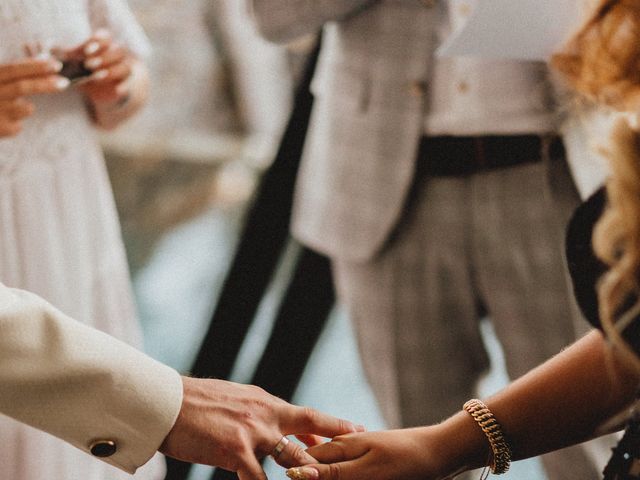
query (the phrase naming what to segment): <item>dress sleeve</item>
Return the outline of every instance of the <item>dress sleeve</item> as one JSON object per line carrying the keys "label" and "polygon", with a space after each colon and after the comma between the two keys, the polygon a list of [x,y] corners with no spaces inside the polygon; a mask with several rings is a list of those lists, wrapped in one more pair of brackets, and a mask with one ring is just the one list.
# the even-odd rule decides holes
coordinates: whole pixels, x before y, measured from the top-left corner
{"label": "dress sleeve", "polygon": [[90,10],[89,8],[91,26],[94,31],[101,28],[108,29],[114,36],[117,40],[125,45],[135,54],[140,58],[146,58],[149,56],[151,49],[150,43],[142,28],[136,19],[126,0],[89,0]]}

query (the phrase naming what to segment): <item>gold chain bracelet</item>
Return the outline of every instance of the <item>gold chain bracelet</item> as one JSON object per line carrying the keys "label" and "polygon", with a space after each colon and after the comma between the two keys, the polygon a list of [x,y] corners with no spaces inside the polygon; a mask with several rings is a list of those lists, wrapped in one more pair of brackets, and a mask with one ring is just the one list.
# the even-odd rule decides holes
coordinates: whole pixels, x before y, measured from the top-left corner
{"label": "gold chain bracelet", "polygon": [[492,473],[497,475],[502,474],[508,471],[511,461],[511,450],[504,436],[501,426],[492,413],[484,403],[477,399],[471,399],[464,404],[463,409],[471,415],[481,428],[488,440],[492,451],[492,459],[490,463],[490,468]]}

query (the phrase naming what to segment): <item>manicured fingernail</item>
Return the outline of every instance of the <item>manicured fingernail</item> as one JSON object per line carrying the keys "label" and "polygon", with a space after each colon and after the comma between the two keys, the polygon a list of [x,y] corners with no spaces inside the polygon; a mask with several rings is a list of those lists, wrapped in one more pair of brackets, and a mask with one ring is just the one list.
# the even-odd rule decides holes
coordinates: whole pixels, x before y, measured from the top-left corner
{"label": "manicured fingernail", "polygon": [[103,80],[107,78],[109,74],[108,70],[103,70],[105,69],[97,71],[93,74],[92,74],[91,78],[94,80]]}
{"label": "manicured fingernail", "polygon": [[106,39],[110,37],[110,33],[109,30],[103,28],[99,28],[94,34],[94,37],[102,39]]}
{"label": "manicured fingernail", "polygon": [[61,91],[66,89],[70,84],[70,80],[64,77],[60,77],[55,80],[55,85],[56,89]]}
{"label": "manicured fingernail", "polygon": [[95,70],[101,66],[103,62],[102,58],[98,57],[94,57],[84,62],[85,66],[89,69],[91,70]]}
{"label": "manicured fingernail", "polygon": [[356,427],[355,427],[357,432],[366,432],[366,427],[363,425],[356,425]]}
{"label": "manicured fingernail", "polygon": [[116,87],[116,91],[117,95],[124,97],[124,96],[128,96],[130,92],[130,87],[127,82],[123,83],[122,83]]}
{"label": "manicured fingernail", "polygon": [[52,58],[52,56],[50,52],[44,51],[39,53],[34,57],[34,58],[38,60],[48,60]]}
{"label": "manicured fingernail", "polygon": [[56,73],[61,71],[63,67],[63,63],[61,61],[57,60],[52,60],[49,62],[50,70]]}
{"label": "manicured fingernail", "polygon": [[99,43],[94,41],[95,42],[91,42],[85,46],[84,51],[85,55],[92,55],[96,53],[100,48],[100,44]]}
{"label": "manicured fingernail", "polygon": [[287,470],[286,475],[293,480],[319,480],[319,472],[315,468],[305,467],[298,467]]}

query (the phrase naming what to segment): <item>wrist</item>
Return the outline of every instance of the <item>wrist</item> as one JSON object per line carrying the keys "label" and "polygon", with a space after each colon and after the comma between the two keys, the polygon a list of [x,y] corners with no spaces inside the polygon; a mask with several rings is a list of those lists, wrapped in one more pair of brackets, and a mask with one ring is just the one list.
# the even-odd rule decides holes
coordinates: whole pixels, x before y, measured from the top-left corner
{"label": "wrist", "polygon": [[461,411],[440,424],[429,427],[434,429],[434,446],[435,456],[441,463],[437,469],[444,474],[443,478],[448,478],[466,471],[486,467],[491,457],[492,451],[486,437],[473,418],[466,411]]}

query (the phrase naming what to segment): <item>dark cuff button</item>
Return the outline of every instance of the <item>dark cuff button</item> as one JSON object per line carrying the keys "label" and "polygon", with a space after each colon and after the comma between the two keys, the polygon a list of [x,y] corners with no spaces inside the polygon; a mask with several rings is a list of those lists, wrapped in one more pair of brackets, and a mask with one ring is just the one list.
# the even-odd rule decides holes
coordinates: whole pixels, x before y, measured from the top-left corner
{"label": "dark cuff button", "polygon": [[109,440],[99,440],[94,442],[90,446],[90,450],[91,454],[97,457],[103,458],[112,456],[117,450],[116,442]]}

